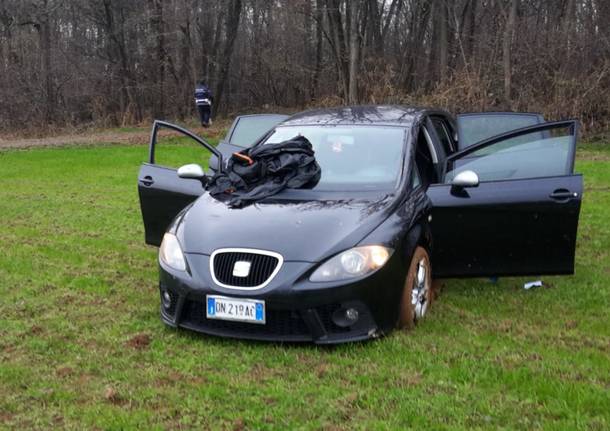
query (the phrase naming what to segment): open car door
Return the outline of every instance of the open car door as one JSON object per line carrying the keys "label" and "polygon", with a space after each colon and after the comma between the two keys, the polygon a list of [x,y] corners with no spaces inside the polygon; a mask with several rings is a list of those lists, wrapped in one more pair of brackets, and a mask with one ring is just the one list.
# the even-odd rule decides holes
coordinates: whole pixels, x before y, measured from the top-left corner
{"label": "open car door", "polygon": [[508,112],[481,112],[479,113],[466,113],[457,115],[458,139],[458,150],[462,150],[476,143],[494,136],[510,131],[533,125],[544,123],[544,118],[542,114],[536,113]]}
{"label": "open car door", "polygon": [[[254,114],[250,115],[244,115],[236,117],[225,137],[219,144],[217,148],[226,160],[230,157],[232,153],[241,151],[252,146],[263,136],[281,122],[290,116],[287,115],[277,114]],[[216,170],[218,165],[217,159],[212,155],[209,165],[211,169]]]}
{"label": "open car door", "polygon": [[563,121],[532,126],[509,132],[482,141],[448,157],[446,163],[442,183],[431,185],[427,193],[432,202],[433,268],[437,277],[454,277],[510,275],[573,274],[577,227],[583,187],[582,176],[573,172],[576,138],[578,126],[577,121]]}
{"label": "open car door", "polygon": [[178,213],[205,191],[202,182],[197,179],[179,178],[176,169],[166,167],[155,164],[155,149],[158,131],[161,127],[173,130],[194,140],[222,160],[222,156],[218,150],[191,132],[173,124],[155,120],[151,133],[148,162],[142,164],[138,177],[138,189],[142,214],[145,230],[145,239],[147,244],[159,246],[168,226]]}

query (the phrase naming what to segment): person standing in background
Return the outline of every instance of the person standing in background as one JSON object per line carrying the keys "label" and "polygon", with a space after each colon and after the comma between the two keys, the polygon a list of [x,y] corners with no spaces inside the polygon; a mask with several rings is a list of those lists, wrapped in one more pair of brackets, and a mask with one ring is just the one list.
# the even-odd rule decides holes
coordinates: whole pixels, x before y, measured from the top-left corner
{"label": "person standing in background", "polygon": [[213,96],[212,92],[202,79],[198,83],[195,90],[195,103],[197,107],[199,114],[201,125],[204,127],[209,127],[211,123],[212,106],[213,100]]}

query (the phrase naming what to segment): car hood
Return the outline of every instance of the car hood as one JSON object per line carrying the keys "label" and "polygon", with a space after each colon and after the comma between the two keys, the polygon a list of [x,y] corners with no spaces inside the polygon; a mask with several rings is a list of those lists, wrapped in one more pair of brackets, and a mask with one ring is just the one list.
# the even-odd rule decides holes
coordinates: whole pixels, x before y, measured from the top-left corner
{"label": "car hood", "polygon": [[338,199],[297,201],[280,199],[258,203],[239,209],[230,208],[224,203],[213,198],[206,193],[199,198],[185,215],[180,226],[180,239],[185,253],[196,253],[208,255],[220,248],[249,248],[278,252],[288,261],[318,262],[329,256],[356,245],[370,232],[388,217],[394,200],[392,196],[386,195],[362,199]]}

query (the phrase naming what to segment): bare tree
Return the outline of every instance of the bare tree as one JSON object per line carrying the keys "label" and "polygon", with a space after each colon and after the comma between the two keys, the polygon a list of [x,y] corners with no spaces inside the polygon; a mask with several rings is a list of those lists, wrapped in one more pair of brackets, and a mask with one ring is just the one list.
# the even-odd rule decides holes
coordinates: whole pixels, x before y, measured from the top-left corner
{"label": "bare tree", "polygon": [[163,118],[164,114],[164,106],[165,68],[166,64],[165,37],[163,10],[163,0],[149,0],[151,15],[151,26],[156,42],[156,49],[152,50],[156,57],[154,63],[157,63],[156,72],[156,93],[162,97],[156,97],[153,110],[153,115],[157,118]]}
{"label": "bare tree", "polygon": [[352,1],[347,4],[347,12],[349,16],[349,60],[348,95],[347,99],[349,104],[358,104],[358,87],[359,65],[359,55],[360,39],[358,23],[358,18],[361,8],[361,1]]}
{"label": "bare tree", "polygon": [[511,45],[514,32],[516,16],[517,16],[518,0],[511,0],[503,38],[503,62],[504,84],[504,98],[507,106],[510,106],[512,97],[511,98],[512,82],[512,54]]}
{"label": "bare tree", "polygon": [[587,129],[600,129],[608,125],[610,81],[610,1],[595,0],[221,0],[0,0],[0,130],[73,124],[121,125],[147,121],[154,117],[184,118],[195,113],[192,95],[195,80],[204,79],[216,91],[216,106],[220,113],[266,109],[294,111],[308,105],[346,103],[399,103],[439,105],[454,110],[509,109],[542,111],[547,117],[581,117]]}
{"label": "bare tree", "polygon": [[439,46],[439,72],[441,83],[445,81],[448,71],[448,26],[447,5],[446,0],[439,0],[438,5],[438,14],[439,38],[438,42]]}
{"label": "bare tree", "polygon": [[239,26],[240,17],[242,12],[242,0],[230,0],[228,10],[225,26],[225,41],[222,53],[222,57],[220,62],[221,66],[219,71],[218,82],[215,93],[214,109],[217,110],[221,103],[225,85],[227,81],[231,59],[233,53],[233,49]]}

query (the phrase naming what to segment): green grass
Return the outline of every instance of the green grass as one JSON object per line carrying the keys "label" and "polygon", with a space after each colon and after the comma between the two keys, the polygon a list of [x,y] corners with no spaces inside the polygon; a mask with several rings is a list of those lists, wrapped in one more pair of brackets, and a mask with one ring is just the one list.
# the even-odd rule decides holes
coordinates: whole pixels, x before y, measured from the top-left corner
{"label": "green grass", "polygon": [[[575,276],[544,278],[549,287],[524,292],[521,278],[504,278],[495,285],[486,280],[449,281],[428,320],[410,332],[395,332],[379,341],[328,348],[258,343],[213,338],[164,327],[158,316],[156,249],[144,245],[136,186],[137,169],[148,153],[146,147],[111,145],[83,148],[72,147],[0,152],[0,428],[27,429],[435,429],[610,429],[610,256],[610,151],[607,145],[593,144],[581,148],[576,170],[584,173],[586,189],[580,222]],[[199,148],[175,144],[159,151],[158,161],[169,166],[205,160]],[[140,348],[134,347],[137,335],[142,342]]]}

